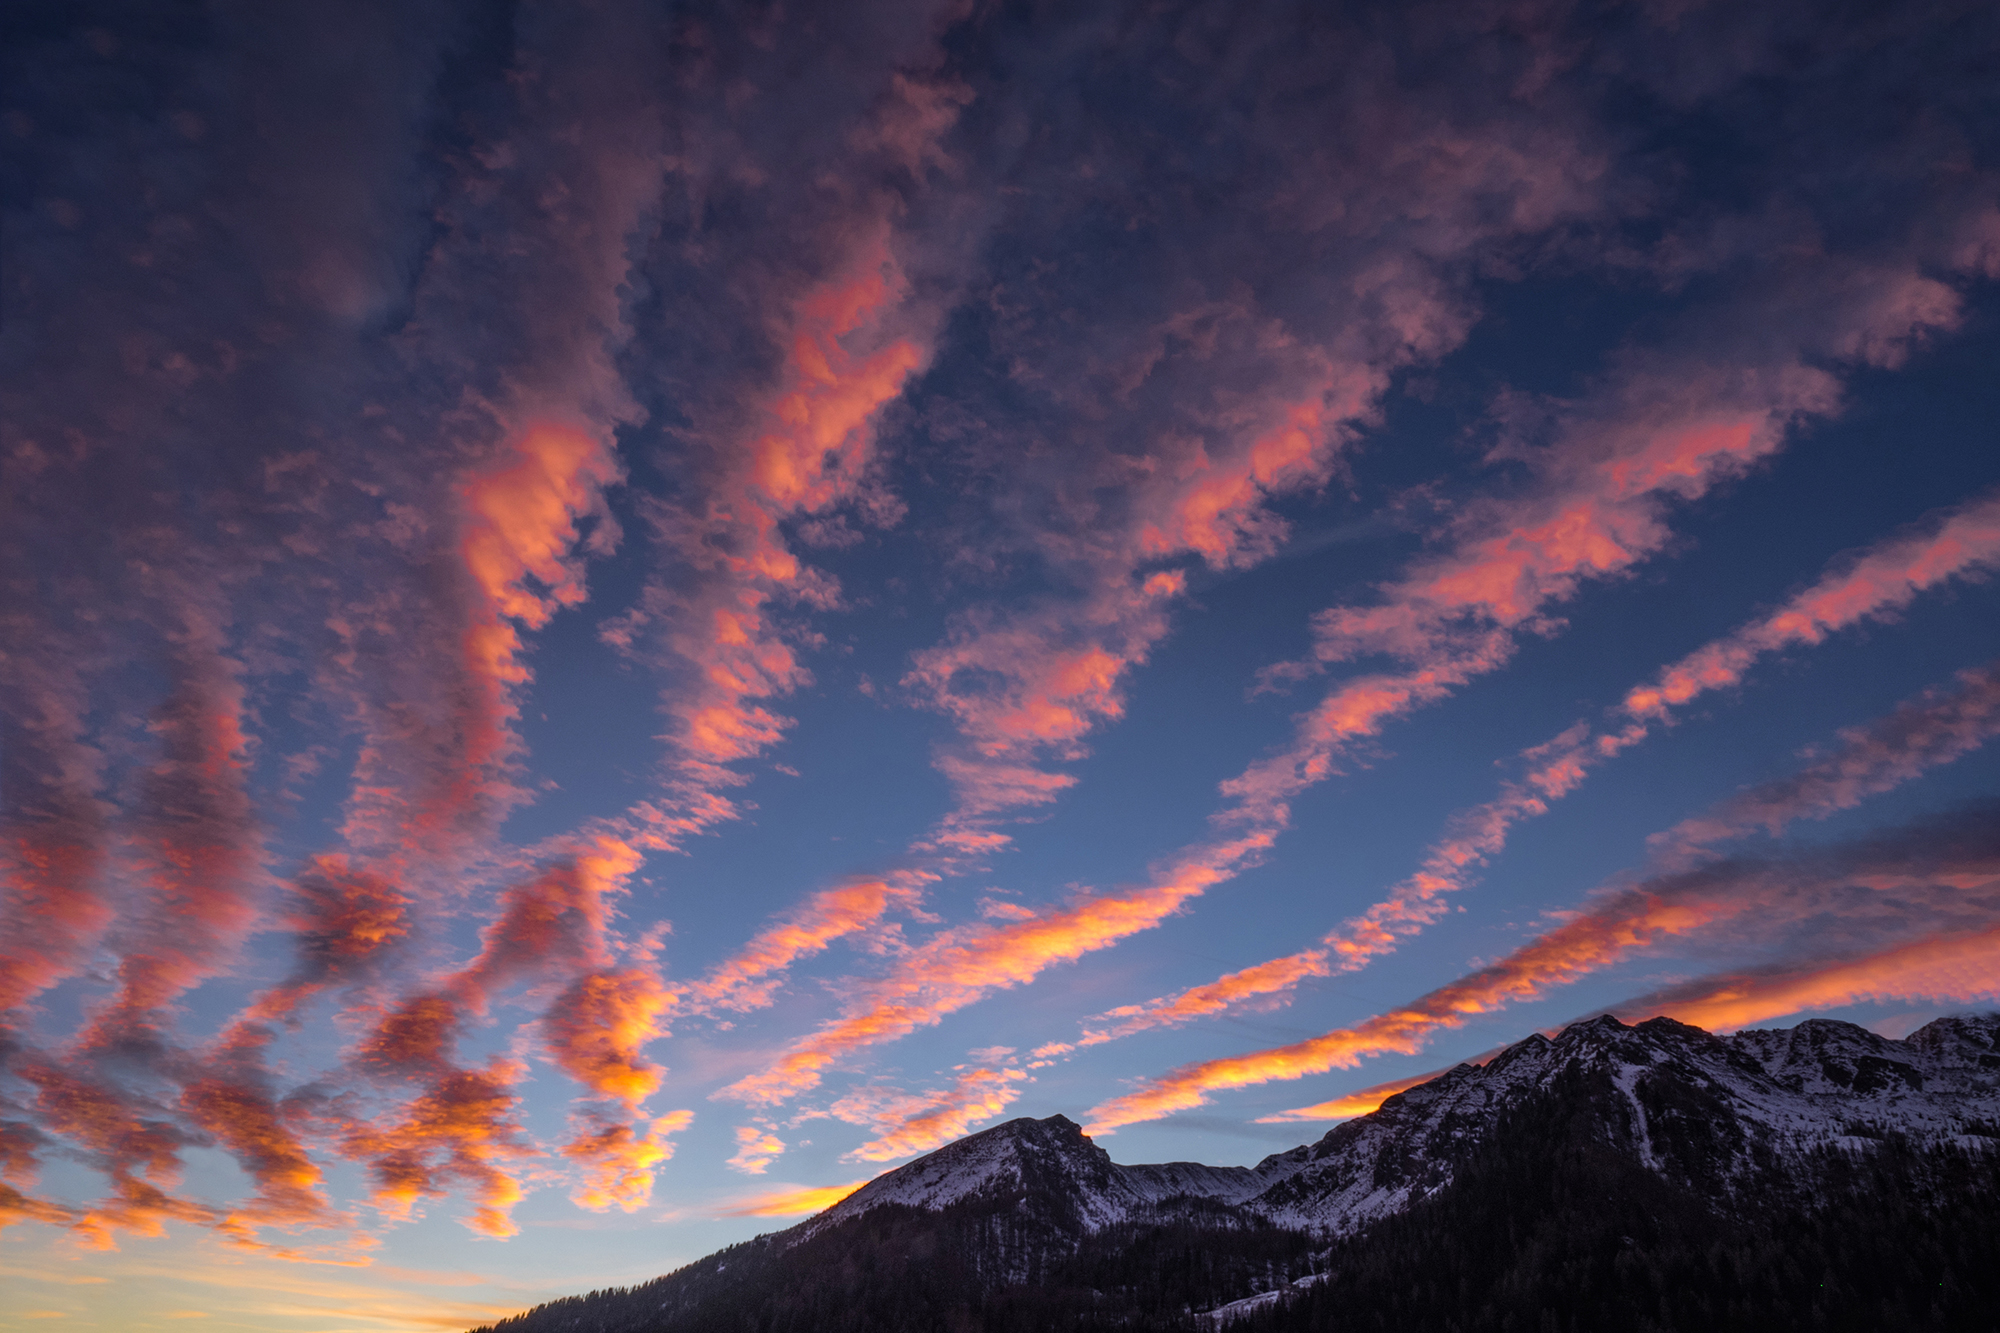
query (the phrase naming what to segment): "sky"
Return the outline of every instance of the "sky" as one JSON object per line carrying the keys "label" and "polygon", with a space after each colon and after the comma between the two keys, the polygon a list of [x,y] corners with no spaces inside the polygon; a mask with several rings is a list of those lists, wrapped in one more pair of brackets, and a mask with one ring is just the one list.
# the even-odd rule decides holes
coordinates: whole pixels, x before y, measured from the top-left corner
{"label": "sky", "polygon": [[1671,1016],[1718,1031],[1836,1016],[1892,1037],[2000,997],[2000,33],[1992,5],[1475,0],[1407,4],[353,3],[17,4],[0,21],[4,322],[0,322],[0,1328],[253,1329],[286,1333],[458,1329],[561,1295],[638,1281],[806,1214],[915,1155],[1012,1116],[1070,1115],[1121,1161],[1251,1162],[1317,1136],[1421,1077],[1586,1015]]}

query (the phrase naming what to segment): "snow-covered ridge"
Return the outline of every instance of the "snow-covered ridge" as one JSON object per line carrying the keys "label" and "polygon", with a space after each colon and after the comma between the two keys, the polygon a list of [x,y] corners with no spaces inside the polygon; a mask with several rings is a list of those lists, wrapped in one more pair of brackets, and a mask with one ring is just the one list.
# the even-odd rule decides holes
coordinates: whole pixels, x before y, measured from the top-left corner
{"label": "snow-covered ridge", "polygon": [[1021,1118],[959,1140],[876,1179],[808,1224],[809,1233],[884,1204],[902,1204],[936,1211],[967,1199],[1031,1194],[1067,1203],[1081,1229],[1095,1232],[1172,1198],[1193,1197],[1234,1204],[1264,1189],[1270,1180],[1257,1169],[1186,1163],[1119,1166],[1072,1121],[1059,1115],[1040,1120]]}
{"label": "snow-covered ridge", "polygon": [[1457,1163],[1514,1107],[1533,1095],[1555,1092],[1584,1099],[1611,1141],[1655,1173],[1728,1191],[1755,1168],[1831,1148],[1861,1150],[1889,1135],[2000,1150],[2000,1014],[1940,1019],[1898,1042],[1838,1020],[1811,1020],[1791,1029],[1744,1031],[1725,1038],[1661,1017],[1630,1027],[1608,1016],[1573,1024],[1551,1040],[1536,1034],[1510,1047],[1482,1068],[1462,1065],[1387,1100],[1379,1110],[1336,1127],[1317,1142],[1269,1157],[1255,1167],[1213,1167],[1195,1163],[1120,1166],[1065,1116],[1015,1120],[962,1139],[886,1174],[796,1230],[800,1238],[886,1203],[937,1211],[972,1198],[1059,1214],[1064,1226],[1089,1232],[1203,1201],[1286,1225],[1340,1233],[1399,1210],[1450,1181]]}
{"label": "snow-covered ridge", "polygon": [[1316,1144],[1282,1155],[1296,1163],[1292,1175],[1248,1202],[1272,1220],[1341,1231],[1395,1211],[1450,1181],[1455,1164],[1513,1107],[1535,1094],[1561,1091],[1590,1100],[1609,1140],[1656,1173],[1728,1192],[1759,1165],[1794,1160],[1828,1147],[1854,1148],[1896,1133],[1921,1143],[2000,1144],[2000,1014],[1939,1020],[1899,1042],[1837,1020],[1811,1020],[1793,1029],[1746,1031],[1725,1039],[1663,1017],[1629,1027],[1608,1016],[1572,1025],[1551,1040],[1537,1035],[1515,1044],[1481,1069],[1463,1065],[1386,1101],[1377,1112],[1337,1127]]}

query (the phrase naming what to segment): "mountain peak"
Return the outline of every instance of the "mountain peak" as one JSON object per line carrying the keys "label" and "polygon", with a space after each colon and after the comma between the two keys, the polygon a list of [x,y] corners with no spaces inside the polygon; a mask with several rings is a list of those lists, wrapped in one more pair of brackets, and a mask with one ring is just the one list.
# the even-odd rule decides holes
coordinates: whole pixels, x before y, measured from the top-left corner
{"label": "mountain peak", "polygon": [[1050,1194],[1061,1196],[1103,1189],[1115,1170],[1108,1154],[1087,1137],[1076,1122],[1059,1114],[1042,1119],[1020,1117],[963,1138],[879,1177],[807,1225],[816,1229],[886,1204],[899,1204],[937,1211],[974,1198]]}

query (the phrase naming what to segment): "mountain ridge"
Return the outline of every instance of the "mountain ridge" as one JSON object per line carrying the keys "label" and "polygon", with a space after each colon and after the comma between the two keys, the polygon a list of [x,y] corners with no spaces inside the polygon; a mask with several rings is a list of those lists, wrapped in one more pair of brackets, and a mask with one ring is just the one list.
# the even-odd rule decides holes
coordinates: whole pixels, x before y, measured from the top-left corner
{"label": "mountain ridge", "polygon": [[[2000,1208],[2000,1014],[1940,1019],[1898,1041],[1831,1019],[1719,1036],[1663,1017],[1628,1026],[1608,1014],[1512,1044],[1483,1066],[1459,1065],[1302,1145],[1243,1168],[1187,1163],[1120,1165],[1068,1117],[1019,1118],[960,1139],[881,1176],[816,1217],[708,1257],[640,1288],[554,1303],[492,1327],[505,1333],[678,1333],[682,1330],[1035,1328],[1061,1326],[1214,1327],[1219,1319],[1275,1328],[1308,1327],[1346,1272],[1383,1269],[1381,1236],[1396,1235],[1394,1254],[1452,1243],[1455,1211],[1480,1211],[1486,1229],[1515,1230],[1510,1193],[1480,1183],[1505,1176],[1524,1200],[1548,1180],[1575,1178],[1577,1188],[1541,1199],[1542,1222],[1601,1251],[1629,1244],[1698,1267],[1705,1236],[1721,1235],[1766,1266],[1783,1261],[1753,1247],[1756,1235],[1838,1214],[1866,1231],[1870,1189],[1914,1219],[1965,1213],[1976,1231]],[[1824,1247],[1892,1245],[1895,1237],[1851,1237],[1835,1228]],[[1616,1304],[1617,1254],[1593,1281]],[[1598,1234],[1609,1217],[1647,1240]],[[1513,1259],[1497,1252],[1479,1263],[1504,1268]]]}
{"label": "mountain ridge", "polygon": [[[1979,1124],[2000,1112],[2000,1018],[1938,1020],[1899,1042],[1837,1020],[1811,1019],[1791,1029],[1751,1029],[1722,1038],[1664,1017],[1629,1026],[1606,1014],[1565,1028],[1553,1039],[1536,1034],[1510,1045],[1483,1066],[1461,1064],[1387,1099],[1377,1111],[1345,1122],[1311,1144],[1268,1156],[1254,1167],[1214,1167],[1196,1163],[1118,1165],[1067,1116],[1016,1119],[963,1138],[875,1179],[804,1225],[810,1234],[892,1201],[935,1211],[1004,1179],[1022,1187],[1069,1155],[1067,1176],[1087,1229],[1094,1230],[1185,1196],[1243,1206],[1287,1225],[1340,1230],[1396,1209],[1417,1190],[1443,1184],[1440,1144],[1468,1133],[1528,1087],[1545,1088],[1556,1072],[1577,1067],[1608,1074],[1622,1101],[1624,1125],[1643,1164],[1733,1180],[1777,1158],[1896,1132],[1921,1141],[1948,1137],[1976,1150],[1988,1142],[1983,1135],[1960,1133],[1960,1106],[1977,1107]],[[1696,1108],[1711,1110],[1725,1104],[1740,1133],[1695,1135],[1687,1122]],[[1872,1134],[1843,1132],[1858,1115]]]}

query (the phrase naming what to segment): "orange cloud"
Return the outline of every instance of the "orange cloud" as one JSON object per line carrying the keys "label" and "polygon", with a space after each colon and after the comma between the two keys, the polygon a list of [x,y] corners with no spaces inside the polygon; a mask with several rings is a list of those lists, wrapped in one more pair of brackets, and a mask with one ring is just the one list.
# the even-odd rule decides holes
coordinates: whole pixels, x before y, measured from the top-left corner
{"label": "orange cloud", "polygon": [[1193,550],[1214,568],[1244,567],[1272,554],[1284,532],[1282,525],[1261,510],[1271,497],[1324,484],[1329,478],[1337,451],[1352,426],[1368,414],[1387,379],[1379,369],[1354,369],[1346,380],[1325,379],[1310,396],[1276,405],[1267,428],[1247,441],[1247,447],[1216,461],[1205,450],[1177,487],[1170,489],[1161,519],[1141,527],[1138,549],[1149,557],[1159,557]]}
{"label": "orange cloud", "polygon": [[1430,1081],[1446,1071],[1432,1071],[1427,1073],[1373,1085],[1312,1106],[1290,1109],[1271,1116],[1257,1118],[1256,1123],[1266,1124],[1308,1122],[1348,1119],[1373,1113],[1390,1097]]}
{"label": "orange cloud", "polygon": [[1122,716],[1121,678],[1167,630],[1166,603],[1184,593],[1184,577],[1176,571],[1141,579],[1126,569],[1103,575],[1103,584],[1081,603],[1056,603],[1007,619],[975,614],[960,621],[944,643],[917,653],[902,684],[955,721],[962,743],[941,751],[935,763],[954,788],[954,808],[916,850],[960,856],[985,854],[1007,844],[1007,837],[990,829],[990,823],[1052,802],[1076,780],[1040,766],[1043,756],[1072,760],[1083,755],[1082,740],[1094,727]]}
{"label": "orange cloud", "polygon": [[76,1212],[67,1206],[33,1197],[12,1185],[0,1181],[0,1228],[24,1222],[38,1222],[64,1227],[76,1221]]}
{"label": "orange cloud", "polygon": [[657,1168],[673,1156],[675,1147],[669,1138],[692,1123],[693,1111],[680,1110],[638,1125],[587,1118],[573,1138],[560,1149],[562,1155],[578,1163],[584,1175],[569,1197],[579,1205],[597,1212],[616,1206],[629,1214],[646,1205],[651,1198]]}
{"label": "orange cloud", "polygon": [[1077,1046],[1088,1047],[1151,1028],[1175,1026],[1239,1006],[1246,1001],[1292,990],[1306,977],[1330,975],[1326,950],[1309,950],[1252,966],[1165,998],[1109,1010],[1090,1023],[1112,1020],[1107,1028],[1087,1027]]}
{"label": "orange cloud", "polygon": [[364,1069],[383,1074],[401,1074],[442,1068],[453,1048],[461,1025],[459,1009],[448,996],[432,993],[409,998],[381,1017],[367,1037],[358,1044],[354,1058]]}
{"label": "orange cloud", "polygon": [[1041,766],[1048,761],[1081,759],[1088,733],[1123,716],[1122,680],[1168,632],[1170,604],[1186,594],[1185,572],[1144,568],[1160,559],[1195,554],[1216,568],[1248,566],[1274,553],[1286,528],[1267,508],[1273,498],[1326,483],[1351,424],[1365,416],[1387,380],[1379,371],[1356,371],[1344,378],[1318,363],[1298,397],[1276,396],[1241,409],[1214,435],[1169,465],[1178,444],[1167,442],[1142,481],[1127,488],[1131,517],[1074,566],[1081,596],[1049,599],[1033,609],[1004,616],[984,609],[961,617],[943,643],[917,653],[902,684],[956,723],[962,744],[944,749],[935,763],[954,788],[954,808],[915,850],[953,858],[985,855],[1010,841],[989,825],[1055,800],[1075,779]]}
{"label": "orange cloud", "polygon": [[252,1200],[231,1210],[230,1221],[245,1226],[331,1226],[347,1220],[329,1207],[323,1188],[325,1176],[300,1141],[262,1080],[246,1077],[239,1071],[234,1078],[215,1076],[195,1078],[183,1088],[181,1104],[190,1121],[232,1155],[255,1183]]}
{"label": "orange cloud", "polygon": [[552,1004],[541,1022],[552,1060],[596,1096],[620,1099],[634,1109],[659,1087],[664,1070],[641,1059],[639,1052],[647,1042],[666,1034],[659,1021],[679,997],[668,991],[650,967],[631,967],[612,971],[592,971],[578,977]]}
{"label": "orange cloud", "polygon": [[[1634,688],[1621,707],[1635,719],[1618,732],[1595,734],[1582,722],[1522,755],[1533,765],[1520,781],[1506,783],[1497,799],[1452,816],[1449,836],[1430,848],[1419,871],[1390,890],[1388,897],[1323,937],[1342,971],[1356,971],[1444,913],[1442,897],[1468,887],[1477,871],[1504,848],[1511,828],[1576,788],[1593,768],[1646,738],[1649,722],[1669,721],[1671,709],[1705,690],[1738,683],[1756,659],[1787,646],[1816,644],[1837,629],[1892,612],[1952,578],[1974,576],[2000,559],[2000,494],[1980,499],[1866,549],[1778,610],[1662,671],[1659,685]],[[1810,767],[1786,786],[1766,786],[1653,838],[1656,847],[1690,857],[1704,845],[1764,827],[1772,830],[1810,811],[1821,817],[1976,747],[1990,735],[1994,705],[1990,668],[1962,677],[1967,687],[1941,705],[1932,695],[1907,704],[1876,727],[1911,734],[1862,742],[1854,732],[1837,757]],[[1287,993],[1308,976],[1326,975],[1326,950],[1312,949],[1273,960],[1180,993],[1112,1012],[1121,1022],[1092,1032],[1097,1041],[1206,1016],[1242,1001]],[[1280,787],[1261,786],[1276,770],[1251,770],[1232,789],[1250,807],[1281,811]],[[1359,719],[1406,696],[1355,683],[1335,697],[1360,707]]]}
{"label": "orange cloud", "polygon": [[1668,995],[1634,1002],[1624,1012],[1659,1012],[1713,1031],[1730,1031],[1775,1018],[1806,1011],[1875,1002],[1928,1001],[1960,1004],[2000,1000],[2000,926],[1984,930],[1937,935],[1871,954],[1773,971],[1709,977]]}
{"label": "orange cloud", "polygon": [[[463,492],[466,514],[460,552],[466,567],[494,611],[534,629],[542,628],[560,607],[578,605],[587,599],[582,561],[575,553],[579,543],[579,521],[587,517],[599,520],[590,547],[602,553],[612,540],[602,490],[623,478],[615,458],[596,439],[581,431],[537,422],[522,433],[513,445],[513,458],[468,480]],[[530,588],[530,577],[546,592]]]}
{"label": "orange cloud", "polygon": [[719,1215],[729,1217],[781,1217],[817,1213],[833,1206],[869,1182],[865,1179],[835,1186],[790,1188],[744,1198],[725,1208]]}
{"label": "orange cloud", "polygon": [[464,1225],[481,1234],[503,1238],[519,1232],[510,1214],[525,1192],[511,1163],[542,1154],[521,1138],[521,1127],[511,1118],[519,1100],[511,1088],[526,1069],[517,1063],[496,1058],[481,1069],[452,1069],[440,1075],[386,1125],[354,1125],[341,1146],[349,1157],[368,1162],[373,1180],[372,1201],[390,1219],[406,1219],[423,1198],[445,1196],[452,1181],[466,1185],[476,1205]]}
{"label": "orange cloud", "polygon": [[1901,610],[1922,593],[1957,578],[1975,576],[2000,562],[2000,494],[1989,494],[1878,544],[1848,560],[1765,617],[1703,647],[1661,672],[1653,683],[1630,690],[1622,707],[1635,718],[1664,720],[1668,709],[1687,703],[1701,693],[1738,684],[1749,666],[1760,658],[1789,647],[1817,644],[1838,630]]}
{"label": "orange cloud", "polygon": [[1836,393],[1830,376],[1796,367],[1734,384],[1669,385],[1639,376],[1622,386],[1607,418],[1574,417],[1560,443],[1537,462],[1547,479],[1543,488],[1523,499],[1489,502],[1468,518],[1469,537],[1448,553],[1421,561],[1404,577],[1383,586],[1384,604],[1371,608],[1336,607],[1315,617],[1316,662],[1324,665],[1381,653],[1408,664],[1404,671],[1361,676],[1338,687],[1303,717],[1293,745],[1223,786],[1241,819],[1283,820],[1289,796],[1332,773],[1335,751],[1356,739],[1376,735],[1386,721],[1439,698],[1510,659],[1518,631],[1535,628],[1549,605],[1573,597],[1586,581],[1619,574],[1658,551],[1670,536],[1662,512],[1669,499],[1690,499],[1778,448],[1791,421],[1832,411]]}
{"label": "orange cloud", "polygon": [[142,1236],[161,1236],[167,1220],[181,1220],[212,1227],[222,1219],[217,1210],[170,1194],[181,1174],[180,1149],[188,1143],[184,1134],[167,1119],[123,1089],[41,1058],[16,1059],[11,1071],[36,1089],[35,1118],[51,1133],[87,1155],[87,1160],[108,1177],[112,1192],[71,1221],[80,1241],[94,1249],[116,1249],[116,1233],[122,1230]]}
{"label": "orange cloud", "polygon": [[539,874],[504,891],[500,916],[481,932],[481,953],[447,983],[447,989],[477,1012],[484,1012],[494,992],[525,975],[545,975],[563,969],[602,967],[611,962],[606,932],[613,898],[624,891],[625,882],[642,861],[638,852],[620,840],[602,835],[572,847]]}
{"label": "orange cloud", "polygon": [[1937,922],[1956,912],[1978,914],[1996,908],[1968,890],[1989,887],[2000,870],[2000,845],[1991,845],[1990,811],[1970,811],[1944,830],[1918,828],[1900,840],[1873,840],[1809,858],[1803,863],[1740,861],[1655,878],[1611,896],[1504,957],[1405,1006],[1347,1028],[1281,1047],[1184,1066],[1093,1109],[1089,1129],[1096,1134],[1205,1104],[1211,1092],[1352,1067],[1364,1058],[1387,1053],[1415,1053],[1437,1029],[1461,1026],[1467,1018],[1528,999],[1664,942],[1751,920],[1769,934],[1823,912],[1861,922],[1867,903],[1836,902],[1831,895],[1850,889],[1877,896],[1896,914],[1922,908]]}
{"label": "orange cloud", "polygon": [[[536,418],[520,429],[495,458],[469,472],[458,485],[457,552],[465,580],[447,594],[438,634],[454,647],[451,659],[426,664],[447,686],[410,680],[391,702],[369,702],[373,681],[355,685],[362,736],[343,834],[350,845],[396,867],[447,862],[524,795],[511,776],[519,749],[517,692],[533,678],[524,661],[522,631],[541,629],[561,609],[586,600],[582,554],[606,554],[618,537],[602,495],[624,475],[614,453],[597,435],[553,421]],[[385,642],[406,635],[408,608],[361,603],[335,615],[329,625],[345,646],[338,659],[351,671],[372,660]],[[586,538],[581,525],[588,519],[596,524]]]}
{"label": "orange cloud", "polygon": [[714,471],[685,506],[654,505],[648,513],[655,535],[682,567],[647,584],[640,606],[609,628],[611,642],[633,650],[652,634],[682,677],[664,696],[681,777],[672,801],[715,804],[715,792],[746,780],[729,766],[760,753],[779,739],[790,722],[763,705],[811,681],[811,673],[798,658],[782,612],[791,605],[826,608],[839,604],[838,582],[794,555],[779,525],[870,500],[877,416],[929,357],[925,321],[897,262],[887,221],[878,221],[856,242],[837,271],[791,301],[781,318],[783,359],[772,386],[757,396],[743,421],[713,429]]}
{"label": "orange cloud", "polygon": [[745,1174],[762,1175],[772,1161],[785,1151],[787,1145],[767,1129],[755,1126],[739,1126],[734,1130],[739,1149],[727,1160],[726,1165]]}
{"label": "orange cloud", "polygon": [[321,854],[311,858],[288,887],[292,898],[283,922],[294,934],[296,961],[290,977],[258,995],[214,1044],[217,1050],[243,1059],[269,1039],[268,1024],[294,1020],[302,1005],[325,988],[352,984],[364,978],[411,933],[410,898],[381,876],[354,868],[343,855]]}
{"label": "orange cloud", "polygon": [[[481,932],[481,951],[464,967],[385,1013],[353,1052],[356,1066],[378,1078],[415,1079],[420,1086],[405,1106],[378,1124],[352,1123],[343,1134],[342,1151],[371,1165],[376,1205],[389,1217],[406,1217],[420,1198],[443,1195],[453,1182],[467,1185],[477,1205],[467,1225],[487,1235],[513,1234],[509,1211],[524,1193],[510,1161],[539,1154],[510,1118],[518,1099],[511,1088],[525,1068],[499,1058],[474,1071],[453,1063],[455,1043],[470,1016],[486,1014],[499,991],[524,979],[569,981],[542,1018],[542,1033],[550,1058],[595,1096],[621,1100],[634,1110],[659,1084],[662,1071],[639,1056],[675,999],[647,966],[613,967],[609,926],[611,903],[642,859],[636,848],[602,832],[573,842],[550,865],[502,892],[500,916]],[[617,1201],[650,1189],[650,1167],[664,1143],[657,1121],[646,1133],[598,1117],[569,1154],[586,1168],[585,1194]]]}
{"label": "orange cloud", "polygon": [[887,878],[858,881],[821,891],[771,927],[758,933],[747,945],[687,989],[698,1008],[742,1011],[768,1006],[785,971],[795,960],[824,950],[833,940],[872,929],[892,905],[914,906],[921,888],[920,877],[908,873]]}
{"label": "orange cloud", "polygon": [[[1638,719],[1666,720],[1668,707],[1688,702],[1700,690],[1736,683],[1758,658],[1786,646],[1818,643],[1832,631],[1907,605],[1919,592],[2000,561],[2000,495],[1970,504],[1918,529],[1879,543],[1770,615],[1701,650],[1661,673],[1662,686],[1636,688],[1627,695],[1623,708]],[[1536,766],[1519,783],[1508,783],[1499,799],[1454,816],[1455,833],[1430,850],[1422,871],[1394,889],[1390,897],[1325,941],[1346,959],[1363,960],[1393,945],[1392,934],[1429,923],[1443,910],[1437,896],[1466,886],[1470,872],[1500,850],[1513,823],[1545,813],[1549,802],[1576,788],[1592,767],[1646,737],[1643,720],[1618,732],[1593,736],[1583,723],[1525,754]],[[1970,717],[1931,720],[1969,743],[1977,724]],[[1983,691],[1961,700],[1961,708],[1984,716]],[[1838,805],[1814,804],[1821,811],[1847,807],[1862,794],[1858,790]],[[1942,760],[1910,754],[1909,761],[1922,768]],[[1872,772],[1866,755],[1849,760]],[[1913,703],[1905,708],[1923,713],[1924,705]]]}
{"label": "orange cloud", "polygon": [[902,958],[887,976],[860,984],[860,998],[843,1017],[792,1044],[770,1069],[740,1079],[714,1096],[770,1107],[817,1086],[826,1068],[855,1051],[903,1036],[993,992],[1029,982],[1048,966],[1071,960],[1154,926],[1269,845],[1269,836],[1254,835],[1210,850],[1207,859],[1182,861],[1146,888],[1123,894],[1094,897],[1003,924],[982,923],[947,931]]}

